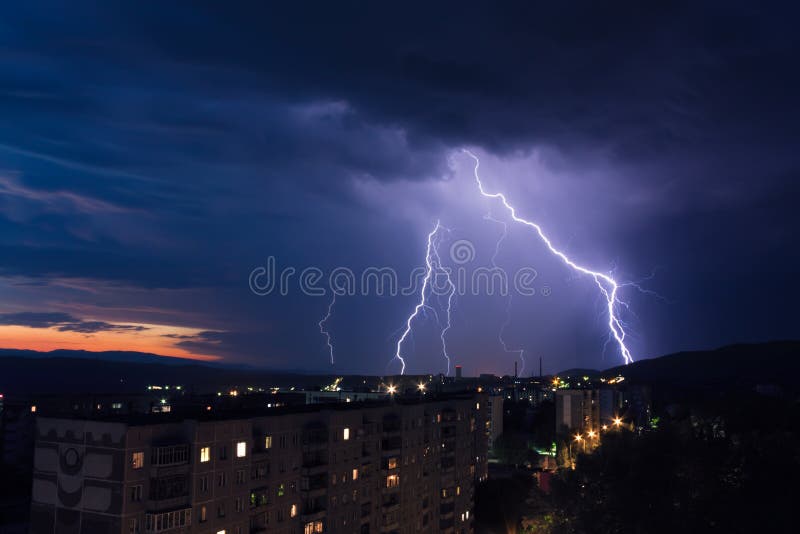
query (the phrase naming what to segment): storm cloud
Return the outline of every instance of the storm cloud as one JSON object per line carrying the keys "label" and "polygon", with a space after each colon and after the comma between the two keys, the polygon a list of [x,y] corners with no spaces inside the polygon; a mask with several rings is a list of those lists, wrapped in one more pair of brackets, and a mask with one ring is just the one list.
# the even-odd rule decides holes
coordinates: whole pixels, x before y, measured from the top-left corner
{"label": "storm cloud", "polygon": [[[152,320],[199,329],[201,335],[173,339],[180,347],[257,365],[325,370],[327,350],[316,326],[328,300],[300,295],[258,297],[248,290],[247,275],[273,255],[283,268],[388,266],[405,275],[423,262],[424,238],[437,218],[452,228],[452,239],[471,239],[486,266],[500,230],[482,217],[495,207],[478,198],[460,149],[469,146],[481,155],[487,181],[513,198],[521,212],[539,221],[562,247],[592,265],[642,283],[665,297],[631,293],[633,347],[638,358],[726,343],[797,337],[800,259],[793,243],[798,227],[798,92],[796,13],[732,2],[508,3],[221,4],[217,2],[80,2],[8,5],[0,22],[0,117],[0,284],[12,298],[3,305],[31,312],[2,314],[2,323],[95,332]],[[551,371],[576,365],[594,367],[619,363],[618,355],[602,352],[606,333],[594,288],[557,265],[524,230],[513,227],[498,259],[509,269],[532,264],[554,296],[515,301],[507,336],[533,356],[542,355]],[[342,370],[389,372],[393,340],[415,297],[369,297],[342,298],[330,323]],[[455,354],[468,371],[508,372],[513,365],[496,343],[504,317],[504,300],[479,297],[459,299],[452,336]],[[423,324],[409,358],[417,371],[441,371],[441,359]]]}

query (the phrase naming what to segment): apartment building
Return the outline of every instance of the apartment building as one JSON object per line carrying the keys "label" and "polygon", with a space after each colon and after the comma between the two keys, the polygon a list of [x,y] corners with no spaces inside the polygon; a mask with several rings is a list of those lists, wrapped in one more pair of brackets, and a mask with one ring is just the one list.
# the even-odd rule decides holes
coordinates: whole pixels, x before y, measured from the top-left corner
{"label": "apartment building", "polygon": [[610,425],[616,416],[622,413],[622,397],[616,389],[606,388],[576,389],[558,390],[555,395],[556,419],[556,432],[561,436],[573,432],[581,433],[593,430],[597,431],[601,429],[603,425]]}
{"label": "apartment building", "polygon": [[350,403],[273,409],[256,414],[214,413],[212,409],[197,417],[178,420],[174,414],[102,419],[38,418],[35,452],[31,533],[125,533],[195,532],[206,534],[277,533],[291,534],[354,533],[410,534],[420,532],[473,533],[475,483],[487,476],[486,395],[462,395],[435,399],[398,400],[378,403]]}
{"label": "apartment building", "polygon": [[492,451],[495,441],[503,434],[504,402],[504,395],[489,395],[487,401],[487,426],[489,433],[489,450]]}

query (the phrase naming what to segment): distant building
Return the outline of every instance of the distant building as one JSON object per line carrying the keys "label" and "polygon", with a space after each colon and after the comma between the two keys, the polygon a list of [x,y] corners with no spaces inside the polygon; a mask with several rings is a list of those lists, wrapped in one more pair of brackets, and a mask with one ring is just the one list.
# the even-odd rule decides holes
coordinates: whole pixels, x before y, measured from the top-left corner
{"label": "distant building", "polygon": [[574,432],[582,433],[588,430],[600,428],[599,390],[591,389],[577,389],[573,390],[558,390],[555,395],[556,421],[556,434],[563,435]]}
{"label": "distant building", "polygon": [[630,385],[623,388],[621,400],[626,419],[630,422],[638,429],[643,429],[649,427],[652,414],[652,395],[650,386],[646,385]]}
{"label": "distant building", "polygon": [[456,365],[455,368],[455,375],[456,379],[461,379],[462,377],[462,366],[460,365]]}
{"label": "distant building", "polygon": [[[629,395],[611,387],[604,387],[600,388],[568,389],[555,391],[556,423],[556,432],[561,438],[571,433],[582,433],[601,430],[603,426],[610,426],[617,417],[632,417],[630,413],[632,410],[626,404],[625,398]],[[636,404],[645,404],[640,395],[636,395]]]}
{"label": "distant building", "polygon": [[389,395],[384,392],[364,392],[342,391],[305,391],[305,404],[314,404],[344,402],[344,403],[381,400],[385,400]]}
{"label": "distant building", "polygon": [[487,476],[487,395],[465,395],[365,404],[343,403],[273,409],[254,415],[241,412],[179,419],[175,413],[81,419],[40,417],[37,421],[30,533],[125,533],[192,532],[234,534],[265,532],[316,534],[325,533],[470,533],[474,531],[474,484]]}
{"label": "distant building", "polygon": [[489,450],[492,450],[496,439],[503,434],[504,399],[503,395],[490,395],[488,399],[487,419],[486,423],[489,431]]}

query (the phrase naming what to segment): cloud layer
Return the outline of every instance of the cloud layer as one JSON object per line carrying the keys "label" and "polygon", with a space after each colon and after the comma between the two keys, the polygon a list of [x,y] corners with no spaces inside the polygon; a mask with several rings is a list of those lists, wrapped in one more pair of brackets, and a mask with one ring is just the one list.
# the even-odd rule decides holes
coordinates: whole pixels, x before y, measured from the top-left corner
{"label": "cloud layer", "polygon": [[[324,369],[327,351],[316,325],[328,301],[299,295],[259,298],[247,291],[247,273],[274,255],[284,267],[389,266],[406,273],[422,263],[423,237],[438,217],[479,246],[479,261],[488,261],[499,231],[481,217],[493,207],[478,198],[457,149],[469,145],[484,157],[487,179],[545,227],[559,244],[592,265],[636,281],[657,272],[648,282],[667,302],[633,294],[631,323],[637,355],[797,335],[798,255],[791,245],[798,226],[798,92],[796,14],[743,4],[678,2],[646,6],[632,1],[610,4],[398,4],[232,5],[209,2],[162,3],[54,2],[50,7],[15,5],[0,22],[0,48],[5,66],[0,79],[0,277],[4,296],[2,324],[85,333],[117,333],[154,324],[193,329],[162,338],[164,346],[272,367]],[[613,352],[602,356],[604,324],[593,288],[556,265],[526,232],[513,228],[500,256],[507,268],[533,264],[554,298],[515,302],[507,336],[553,368],[618,363]],[[344,370],[387,372],[394,332],[415,302],[412,297],[343,299],[330,323]],[[470,371],[506,371],[514,366],[499,349],[496,334],[504,319],[504,301],[486,298],[460,301],[452,336],[457,357]],[[412,371],[441,370],[441,359],[423,324],[413,347]]]}

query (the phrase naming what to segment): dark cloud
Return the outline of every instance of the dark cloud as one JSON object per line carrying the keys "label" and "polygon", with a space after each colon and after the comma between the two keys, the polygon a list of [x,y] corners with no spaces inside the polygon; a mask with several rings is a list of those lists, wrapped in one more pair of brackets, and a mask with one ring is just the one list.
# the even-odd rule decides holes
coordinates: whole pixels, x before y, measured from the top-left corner
{"label": "dark cloud", "polygon": [[140,325],[126,325],[112,324],[101,321],[83,321],[75,323],[65,324],[58,327],[58,331],[72,331],[82,333],[94,333],[104,331],[134,331],[138,332],[148,330],[148,328]]}
{"label": "dark cloud", "polygon": [[81,320],[67,313],[55,312],[20,312],[0,314],[0,324],[4,325],[23,326],[33,328],[56,328],[61,332],[72,331],[87,334],[100,332],[141,331],[149,330],[148,328],[140,325],[113,324],[101,321],[89,321]]}
{"label": "dark cloud", "polygon": [[[795,202],[798,177],[798,45],[794,9],[726,2],[506,3],[222,4],[218,2],[139,3],[79,2],[9,7],[0,23],[0,113],[6,119],[0,127],[0,275],[38,282],[55,278],[99,281],[96,295],[70,298],[100,299],[109,308],[136,291],[138,301],[167,308],[174,322],[206,331],[197,337],[177,339],[185,348],[264,364],[325,361],[314,325],[325,300],[297,296],[257,299],[246,290],[247,273],[273,254],[286,266],[391,265],[403,273],[420,262],[420,239],[434,218],[445,215],[465,236],[491,247],[496,228],[477,228],[486,206],[468,205],[470,194],[446,188],[455,176],[450,157],[463,144],[483,150],[493,185],[514,196],[524,213],[535,214],[560,243],[594,265],[614,265],[634,280],[662,266],[652,284],[676,304],[666,306],[633,297],[641,314],[638,353],[652,355],[684,348],[797,335],[793,275],[800,263],[789,244],[799,225]],[[392,347],[388,339],[410,304],[409,300],[344,302],[337,312],[336,335],[352,368],[381,371]],[[594,297],[582,293],[558,304],[572,331],[590,332],[552,342],[543,330],[524,339],[529,348],[570,364],[594,365],[600,331],[595,317],[573,312]],[[464,328],[467,341],[460,356],[478,366],[496,346],[493,333]],[[62,330],[121,327],[113,322],[54,319]],[[546,309],[519,306],[522,324],[549,324]],[[539,253],[529,258],[555,284],[567,277]],[[495,316],[462,303],[473,324],[494,324]],[[754,290],[753,278],[769,282],[770,291]],[[527,250],[531,242],[520,236],[515,251]],[[172,294],[193,291],[184,302]],[[30,309],[42,309],[41,302],[25,302]]]}
{"label": "dark cloud", "polygon": [[10,313],[0,314],[0,324],[23,326],[34,328],[47,328],[65,323],[76,322],[75,318],[68,314],[55,312],[50,313],[46,312],[22,312],[18,313]]}

